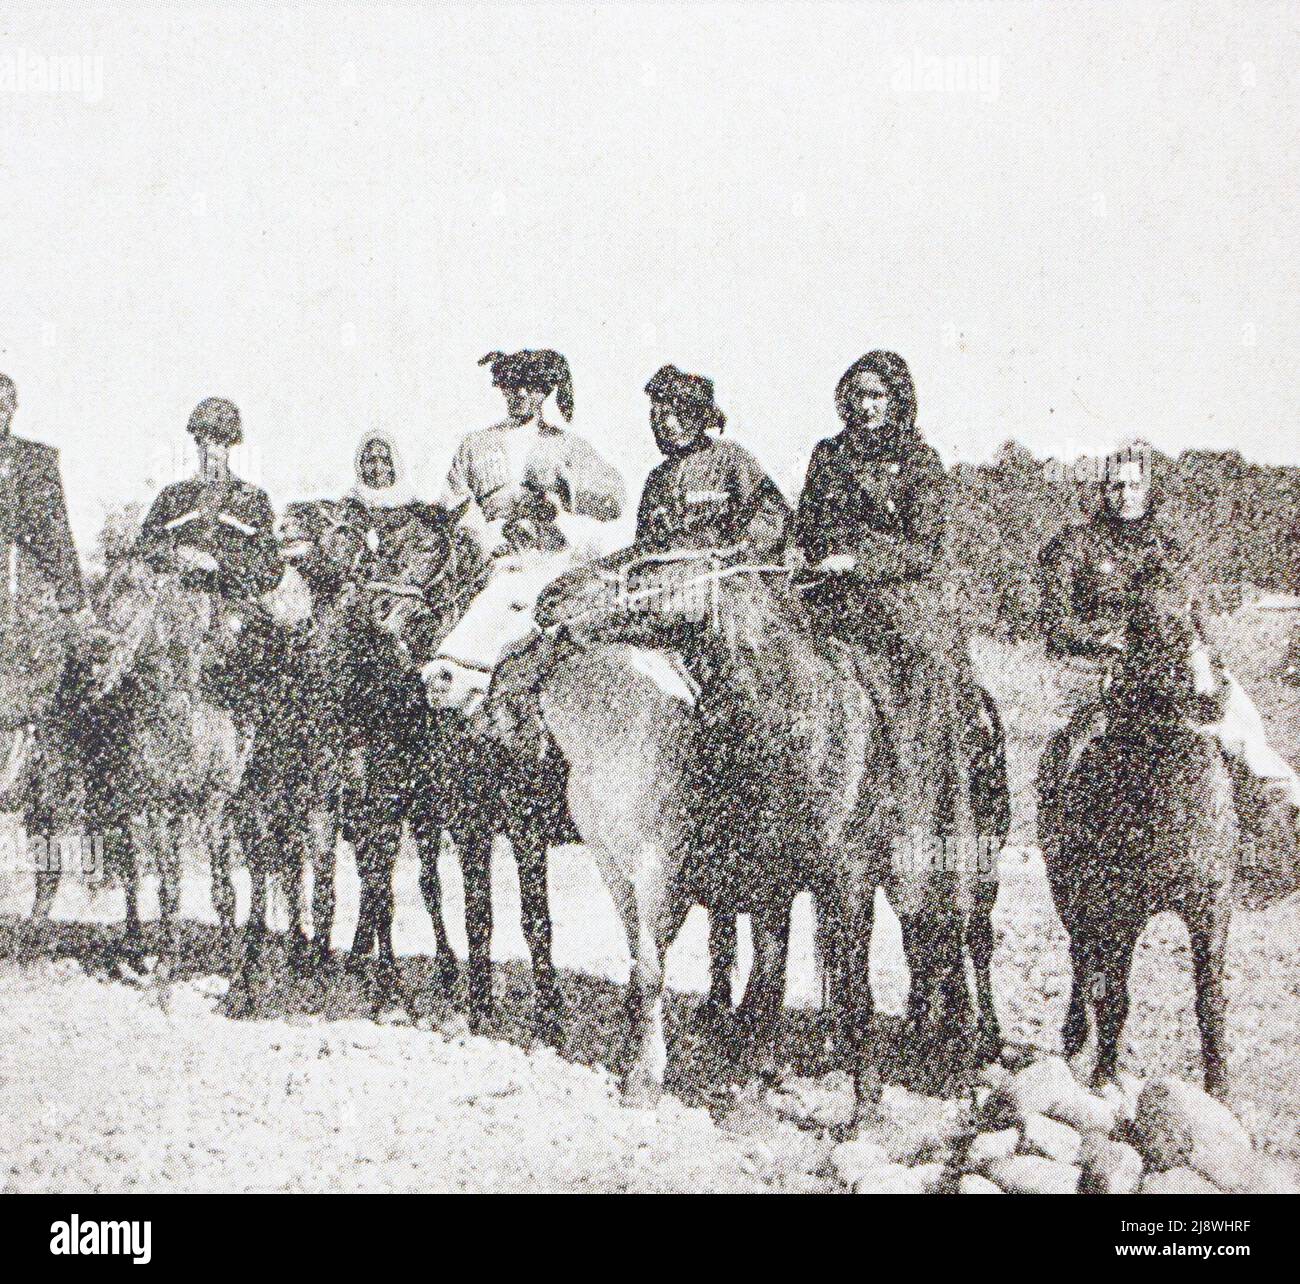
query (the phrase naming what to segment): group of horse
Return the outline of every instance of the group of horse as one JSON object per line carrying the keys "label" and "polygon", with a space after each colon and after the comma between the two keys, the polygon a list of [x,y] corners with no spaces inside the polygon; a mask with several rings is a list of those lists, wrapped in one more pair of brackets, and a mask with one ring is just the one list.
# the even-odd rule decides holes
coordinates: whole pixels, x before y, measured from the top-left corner
{"label": "group of horse", "polygon": [[[990,975],[997,860],[1011,823],[1001,723],[992,700],[976,700],[943,792],[950,805],[940,859],[908,846],[883,677],[873,659],[810,630],[793,573],[714,551],[615,555],[592,562],[527,548],[489,563],[454,511],[424,505],[385,542],[369,538],[342,504],[290,504],[278,531],[285,568],[280,585],[258,603],[228,603],[125,556],[95,591],[99,643],[70,666],[50,717],[43,752],[78,762],[84,821],[114,839],[109,856],[127,888],[127,948],[138,948],[139,817],[159,842],[160,916],[166,940],[178,913],[177,832],[195,820],[210,850],[214,907],[238,957],[234,1009],[256,992],[270,880],[279,879],[289,899],[292,953],[306,966],[329,964],[339,834],[353,841],[362,893],[352,954],[377,954],[383,986],[400,995],[392,938],[394,869],[405,823],[420,855],[420,887],[437,937],[437,977],[450,993],[460,977],[445,927],[437,861],[444,833],[459,856],[465,887],[467,1018],[479,1030],[492,1020],[490,853],[497,836],[508,839],[518,866],[524,936],[531,954],[536,1031],[556,1039],[563,1013],[553,958],[546,867],[552,845],[581,840],[595,859],[622,921],[632,961],[625,1100],[651,1103],[664,1085],[664,956],[693,904],[708,909],[711,975],[704,1017],[735,1024],[757,1070],[768,1066],[783,997],[791,905],[802,891],[813,895],[834,1046],[853,1075],[859,1121],[881,1094],[868,959],[878,889],[900,917],[910,977],[907,1030],[918,1058],[986,1059],[1002,1047]],[[1133,606],[1117,716],[1077,766],[1048,870],[1075,964],[1066,1049],[1081,1048],[1095,1009],[1098,1077],[1113,1075],[1133,947],[1150,913],[1173,908],[1191,927],[1207,1085],[1223,1091],[1223,960],[1235,856],[1231,792],[1221,755],[1191,728],[1196,642],[1182,605],[1153,592]],[[751,921],[755,958],[743,997],[732,1010],[737,914]],[[238,840],[254,887],[250,920],[237,935],[230,860]],[[38,877],[36,916],[47,915],[58,874]],[[306,866],[314,868],[309,916],[299,900]]]}

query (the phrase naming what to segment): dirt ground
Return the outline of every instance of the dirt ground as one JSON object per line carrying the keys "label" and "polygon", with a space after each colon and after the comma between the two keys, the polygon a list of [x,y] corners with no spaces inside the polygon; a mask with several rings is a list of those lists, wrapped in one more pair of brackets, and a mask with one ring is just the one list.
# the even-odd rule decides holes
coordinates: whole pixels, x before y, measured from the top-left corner
{"label": "dirt ground", "polygon": [[[256,1019],[235,1021],[223,1015],[225,956],[216,938],[205,879],[192,872],[182,890],[187,929],[181,978],[169,987],[107,979],[97,963],[122,912],[122,893],[66,883],[55,904],[56,924],[28,961],[18,962],[18,916],[30,902],[30,884],[10,871],[0,884],[0,1184],[4,1190],[828,1190],[826,1125],[848,1107],[848,1080],[827,1073],[808,906],[797,906],[782,1047],[795,1092],[819,1096],[818,1109],[790,1112],[769,1095],[737,1092],[735,1068],[691,1023],[692,1010],[706,983],[705,925],[697,910],[673,950],[669,1094],[656,1112],[624,1111],[615,1099],[628,956],[608,896],[583,849],[557,850],[549,870],[556,946],[568,1011],[559,1051],[530,1044],[529,991],[512,861],[500,851],[494,864],[498,1021],[494,1039],[471,1037],[432,978],[432,935],[409,857],[398,867],[396,939],[412,1013],[373,1019],[364,976],[337,967],[325,978],[298,977],[278,959]],[[1033,834],[1032,768],[1054,720],[1048,673],[1034,649],[982,645],[977,657],[1007,719],[1016,823],[1001,866],[994,981],[1005,1036],[1010,1043],[1056,1049],[1070,980],[1064,935],[1052,908]],[[1229,961],[1232,1104],[1266,1150],[1300,1163],[1300,903],[1236,916]],[[1135,963],[1123,1065],[1138,1073],[1200,1077],[1189,958],[1183,926],[1162,918],[1149,925]],[[897,924],[885,909],[873,946],[873,978],[888,1069],[883,1131],[914,1140],[953,1118],[960,1105],[919,1095],[903,1051],[892,1046],[907,985]],[[1279,748],[1292,757],[1300,728],[1300,694],[1272,678],[1292,617],[1255,611],[1225,627],[1230,664],[1259,700]],[[341,858],[335,945],[345,946],[355,919],[357,880],[347,856]],[[464,953],[460,872],[444,852],[446,911],[455,947]]]}

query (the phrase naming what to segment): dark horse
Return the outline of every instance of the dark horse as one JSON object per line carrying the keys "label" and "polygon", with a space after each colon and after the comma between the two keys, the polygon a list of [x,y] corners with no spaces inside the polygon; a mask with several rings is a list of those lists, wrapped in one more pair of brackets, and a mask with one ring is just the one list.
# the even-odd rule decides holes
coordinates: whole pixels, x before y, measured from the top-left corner
{"label": "dark horse", "polygon": [[[214,901],[224,927],[231,926],[234,898],[229,871],[230,837],[224,808],[240,780],[247,749],[230,715],[210,700],[200,679],[211,636],[214,608],[212,595],[174,573],[158,573],[130,556],[115,563],[94,596],[98,626],[92,646],[69,666],[58,709],[67,721],[66,752],[75,762],[75,773],[85,781],[85,813],[92,831],[102,835],[106,868],[120,876],[126,895],[126,954],[135,958],[141,953],[138,889],[142,854],[152,853],[158,869],[161,924],[168,953],[174,952],[180,889],[179,851],[188,828],[209,851]],[[38,885],[36,916],[47,914],[58,872]]]}
{"label": "dark horse", "polygon": [[[492,930],[491,851],[498,834],[509,839],[518,866],[523,929],[533,962],[535,1029],[540,1037],[554,1041],[559,1035],[560,998],[552,960],[552,931],[546,887],[546,854],[551,844],[576,840],[565,808],[563,763],[545,744],[537,743],[519,757],[453,708],[431,708],[417,673],[487,582],[489,567],[475,539],[458,524],[460,512],[430,508],[422,521],[412,523],[380,553],[373,555],[363,584],[367,605],[368,645],[407,682],[415,681],[425,729],[394,776],[405,782],[403,803],[420,817],[415,831],[421,859],[421,888],[436,929],[442,932],[437,838],[444,830],[452,840],[463,873],[468,954],[466,974],[469,1022],[475,1031],[489,1027],[493,1007],[490,950]],[[453,955],[440,944],[445,987],[455,979]]]}
{"label": "dark horse", "polygon": [[1098,1084],[1114,1078],[1120,1037],[1129,1006],[1128,983],[1133,953],[1146,923],[1158,912],[1173,911],[1189,928],[1206,1089],[1219,1097],[1226,1091],[1224,961],[1233,896],[1238,834],[1232,775],[1217,742],[1198,728],[1221,714],[1212,665],[1197,634],[1189,594],[1168,580],[1152,576],[1136,587],[1127,618],[1124,649],[1106,696],[1107,729],[1087,747],[1065,784],[1059,844],[1049,856],[1048,874],[1055,905],[1070,938],[1073,984],[1063,1035],[1066,1055],[1075,1056],[1087,1042],[1090,1007],[1099,1029],[1093,1079]]}
{"label": "dark horse", "polygon": [[343,777],[340,691],[344,620],[340,605],[347,540],[337,563],[323,552],[336,531],[324,505],[296,502],[287,507],[278,532],[285,569],[279,584],[256,603],[230,605],[219,620],[205,673],[206,685],[252,735],[252,746],[241,785],[231,804],[231,825],[240,837],[251,882],[251,906],[237,978],[241,983],[233,1008],[246,1007],[251,1001],[250,987],[260,980],[258,963],[267,926],[268,892],[277,879],[288,901],[290,959],[304,961],[309,947],[303,927],[303,883],[306,869],[312,869],[311,950],[318,965],[328,962],[335,904],[335,860]]}

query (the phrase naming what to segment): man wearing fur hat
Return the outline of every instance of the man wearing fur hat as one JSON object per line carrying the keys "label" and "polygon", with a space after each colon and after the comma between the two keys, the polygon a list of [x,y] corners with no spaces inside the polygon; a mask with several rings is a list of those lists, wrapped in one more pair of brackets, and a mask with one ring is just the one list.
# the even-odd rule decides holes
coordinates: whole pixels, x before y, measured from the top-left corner
{"label": "man wearing fur hat", "polygon": [[745,556],[761,562],[780,560],[792,511],[777,487],[754,457],[740,445],[719,436],[726,418],[714,403],[714,382],[703,376],[684,373],[671,364],[661,368],[645,387],[651,402],[651,424],[656,444],[665,458],[647,477],[638,509],[636,537],[639,546],[652,549],[677,548],[743,550]]}
{"label": "man wearing fur hat", "polygon": [[143,522],[138,550],[156,570],[179,571],[198,587],[211,588],[226,598],[252,598],[274,588],[283,570],[273,535],[274,515],[265,491],[234,476],[229,463],[230,449],[243,439],[239,410],[226,399],[211,397],[201,401],[190,416],[188,430],[194,437],[199,451],[199,475],[167,486],[158,496]]}
{"label": "man wearing fur hat", "polygon": [[616,521],[622,511],[626,491],[621,476],[583,437],[546,421],[545,406],[552,393],[566,423],[573,417],[572,377],[565,357],[554,350],[524,350],[509,354],[493,351],[478,363],[490,367],[493,383],[505,397],[507,416],[500,424],[468,434],[457,448],[442,498],[448,508],[470,501],[488,552],[498,555],[523,547],[562,547],[581,526]]}

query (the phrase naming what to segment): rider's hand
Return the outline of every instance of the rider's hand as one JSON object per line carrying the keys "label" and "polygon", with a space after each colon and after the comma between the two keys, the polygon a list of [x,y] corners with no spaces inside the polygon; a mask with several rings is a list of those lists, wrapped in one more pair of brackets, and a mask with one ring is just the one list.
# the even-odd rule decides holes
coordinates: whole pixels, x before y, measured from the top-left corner
{"label": "rider's hand", "polygon": [[857,569],[857,560],[852,554],[833,554],[821,560],[815,569],[825,574],[843,574],[852,572]]}
{"label": "rider's hand", "polygon": [[1098,636],[1096,644],[1100,650],[1108,654],[1119,655],[1123,654],[1126,649],[1125,635],[1122,629],[1112,629]]}
{"label": "rider's hand", "polygon": [[176,550],[177,564],[180,570],[196,570],[216,573],[219,568],[216,558],[209,552],[186,545],[182,545]]}

